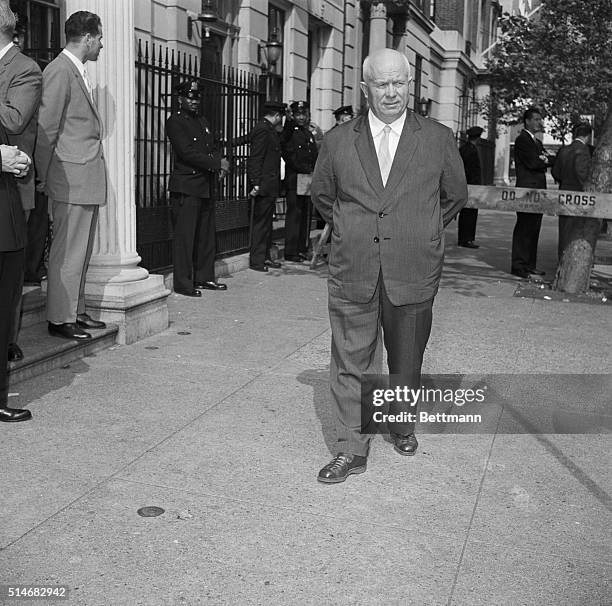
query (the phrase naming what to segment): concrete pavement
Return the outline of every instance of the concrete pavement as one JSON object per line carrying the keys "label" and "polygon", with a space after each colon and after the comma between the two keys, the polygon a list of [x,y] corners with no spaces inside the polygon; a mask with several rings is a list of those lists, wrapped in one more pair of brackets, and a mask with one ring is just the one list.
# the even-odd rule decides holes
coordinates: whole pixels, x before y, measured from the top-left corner
{"label": "concrete pavement", "polygon": [[[316,272],[291,263],[267,275],[243,270],[227,278],[228,292],[208,293],[198,300],[171,295],[169,330],[130,346],[116,346],[51,373],[16,385],[10,404],[30,407],[34,421],[0,427],[3,465],[0,583],[68,586],[69,604],[98,605],[242,604],[561,605],[602,605],[612,603],[612,502],[610,380],[610,307],[514,298],[517,281],[507,274],[513,214],[480,212],[476,251],[456,247],[456,224],[448,228],[446,270],[434,310],[433,330],[424,365],[424,372],[484,376],[494,373],[521,375],[515,382],[536,386],[545,374],[563,377],[549,382],[550,397],[539,405],[580,423],[580,433],[530,433],[529,409],[512,400],[490,431],[471,434],[421,432],[417,457],[401,458],[381,436],[374,439],[367,473],[333,486],[318,484],[315,474],[330,458],[333,430],[328,405],[329,330],[324,266]],[[578,409],[567,395],[587,374],[604,375],[593,409]],[[556,220],[544,218],[540,250],[541,267],[551,274],[555,267]],[[159,517],[141,517],[136,510],[153,505],[165,510]]]}

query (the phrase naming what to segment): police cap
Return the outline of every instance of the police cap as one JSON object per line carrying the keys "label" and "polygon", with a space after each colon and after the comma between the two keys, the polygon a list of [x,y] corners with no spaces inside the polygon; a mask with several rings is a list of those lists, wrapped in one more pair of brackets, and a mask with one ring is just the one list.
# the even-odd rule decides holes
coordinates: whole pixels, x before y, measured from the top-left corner
{"label": "police cap", "polygon": [[183,97],[193,99],[200,99],[200,89],[197,81],[193,80],[185,80],[176,85],[175,90],[177,94]]}
{"label": "police cap", "polygon": [[474,126],[468,129],[467,129],[466,133],[469,138],[475,138],[480,137],[483,132],[484,129],[479,126]]}
{"label": "police cap", "polygon": [[335,110],[333,113],[336,119],[343,115],[348,115],[352,117],[354,114],[353,110],[352,105],[345,105],[347,106],[342,106]]}
{"label": "police cap", "polygon": [[263,110],[264,114],[277,113],[283,114],[286,108],[286,104],[278,102],[272,101],[266,101],[263,106]]}
{"label": "police cap", "polygon": [[308,102],[304,101],[296,101],[292,103],[291,102],[290,108],[293,113],[303,113],[309,111],[309,106]]}

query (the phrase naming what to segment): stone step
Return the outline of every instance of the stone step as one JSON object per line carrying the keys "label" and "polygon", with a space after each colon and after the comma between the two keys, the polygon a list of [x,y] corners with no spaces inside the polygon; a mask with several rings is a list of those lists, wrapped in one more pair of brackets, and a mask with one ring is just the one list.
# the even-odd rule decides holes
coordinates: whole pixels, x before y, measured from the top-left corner
{"label": "stone step", "polygon": [[61,367],[73,361],[93,354],[114,345],[118,331],[118,327],[112,323],[102,330],[91,330],[92,340],[81,342],[50,336],[47,329],[47,321],[21,328],[18,344],[24,353],[24,359],[20,361],[9,364],[9,378],[11,389],[13,385],[19,382]]}
{"label": "stone step", "polygon": [[22,313],[21,328],[24,329],[46,320],[46,294],[42,291],[40,286],[24,286],[23,290],[22,307]]}

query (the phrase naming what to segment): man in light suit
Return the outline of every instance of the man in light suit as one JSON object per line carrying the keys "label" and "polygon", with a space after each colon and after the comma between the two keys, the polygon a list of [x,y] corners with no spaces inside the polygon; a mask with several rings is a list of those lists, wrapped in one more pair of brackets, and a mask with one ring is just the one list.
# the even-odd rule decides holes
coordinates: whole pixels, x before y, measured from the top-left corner
{"label": "man in light suit", "polygon": [[37,173],[42,188],[49,197],[52,214],[54,235],[49,257],[47,306],[48,328],[50,334],[68,339],[85,340],[92,338],[83,328],[102,328],[106,325],[89,317],[85,310],[84,291],[86,273],[91,255],[99,206],[106,204],[106,172],[102,144],[102,122],[94,101],[92,87],[85,67],[86,61],[96,61],[102,46],[102,25],[98,15],[80,10],[69,17],[65,24],[66,48],[44,69],[42,102],[39,114],[39,127],[35,158]]}
{"label": "man in light suit", "polygon": [[[0,122],[7,133],[9,144],[16,146],[32,158],[36,138],[38,109],[41,97],[42,77],[40,68],[32,59],[22,54],[19,49],[13,42],[14,33],[16,29],[16,16],[7,5],[0,4]],[[30,170],[26,176],[18,180],[17,184],[20,200],[28,220],[30,211],[35,207],[34,170]],[[10,337],[8,361],[22,360],[23,354],[17,343],[21,311],[21,287],[17,291],[14,308],[16,313]]]}
{"label": "man in light suit", "polygon": [[[404,385],[419,386],[422,358],[430,334],[433,300],[437,291],[443,263],[444,228],[467,202],[467,186],[463,167],[451,129],[408,111],[410,67],[406,56],[394,50],[381,49],[364,60],[362,90],[370,105],[368,114],[333,129],[325,137],[313,176],[312,199],[332,230],[328,285],[332,348],[330,387],[336,420],[337,454],[319,473],[318,480],[327,483],[343,482],[348,475],[366,471],[370,436],[360,433],[361,419],[360,383],[363,374],[374,373],[374,357],[379,333],[382,327],[390,372]],[[417,447],[413,423],[394,423],[389,426],[395,449],[400,455],[414,455]]]}

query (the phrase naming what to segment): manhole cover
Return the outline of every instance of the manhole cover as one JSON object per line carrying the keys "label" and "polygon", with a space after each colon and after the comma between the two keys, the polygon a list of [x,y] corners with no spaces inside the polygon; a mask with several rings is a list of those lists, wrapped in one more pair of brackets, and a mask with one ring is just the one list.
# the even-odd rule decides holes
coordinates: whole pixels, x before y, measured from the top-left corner
{"label": "manhole cover", "polygon": [[142,517],[156,517],[164,513],[165,511],[163,508],[155,506],[146,506],[137,510],[138,515]]}

